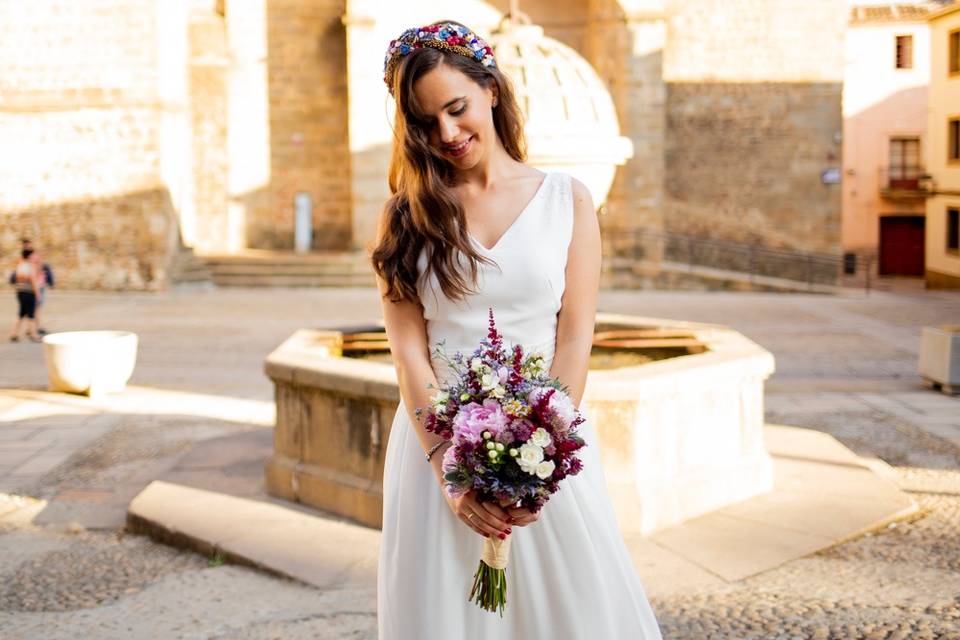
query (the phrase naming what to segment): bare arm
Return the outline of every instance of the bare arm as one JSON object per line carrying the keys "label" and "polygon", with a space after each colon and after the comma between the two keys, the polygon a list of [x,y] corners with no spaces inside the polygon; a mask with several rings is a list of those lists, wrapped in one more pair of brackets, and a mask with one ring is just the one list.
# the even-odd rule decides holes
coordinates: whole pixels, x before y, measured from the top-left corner
{"label": "bare arm", "polygon": [[[430,362],[430,350],[422,305],[410,301],[392,302],[385,296],[386,285],[378,275],[377,282],[387,335],[397,374],[399,388],[412,426],[424,452],[444,439],[427,431],[422,421],[417,418],[415,411],[417,407],[426,407],[435,391],[427,385],[437,386],[437,381]],[[510,532],[507,515],[498,505],[487,503],[479,504],[472,492],[452,499],[444,490],[443,494],[452,511],[466,526],[483,536],[498,535],[502,538]],[[439,448],[430,461],[435,476],[439,484],[443,485],[442,456],[448,444]],[[420,464],[428,464],[424,459]]]}
{"label": "bare arm", "polygon": [[601,268],[601,244],[599,224],[590,193],[582,183],[573,179],[574,217],[573,230],[565,273],[565,287],[558,319],[556,349],[550,373],[552,377],[559,378],[568,388],[572,400],[579,407],[585,388],[589,359],[592,345]]}
{"label": "bare arm", "polygon": [[35,268],[31,268],[30,273],[30,283],[35,296],[39,299],[40,294],[39,277]]}
{"label": "bare arm", "polygon": [[[382,311],[392,356],[397,374],[399,388],[409,418],[422,448],[426,452],[435,444],[441,442],[442,438],[426,430],[422,420],[417,417],[415,409],[427,407],[434,392],[428,385],[436,386],[437,381],[430,362],[428,340],[422,306],[409,301],[393,302],[385,297],[386,285],[378,275],[377,282],[381,297]],[[442,448],[430,459],[439,482],[441,476],[439,461],[442,453]]]}

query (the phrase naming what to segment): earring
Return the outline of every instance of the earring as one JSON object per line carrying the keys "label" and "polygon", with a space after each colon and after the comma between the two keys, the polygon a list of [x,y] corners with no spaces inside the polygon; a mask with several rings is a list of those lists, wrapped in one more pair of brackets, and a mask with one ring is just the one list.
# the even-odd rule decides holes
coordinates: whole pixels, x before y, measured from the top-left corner
{"label": "earring", "polygon": [[498,101],[495,97],[494,100],[492,102],[492,107],[496,107],[498,105]]}

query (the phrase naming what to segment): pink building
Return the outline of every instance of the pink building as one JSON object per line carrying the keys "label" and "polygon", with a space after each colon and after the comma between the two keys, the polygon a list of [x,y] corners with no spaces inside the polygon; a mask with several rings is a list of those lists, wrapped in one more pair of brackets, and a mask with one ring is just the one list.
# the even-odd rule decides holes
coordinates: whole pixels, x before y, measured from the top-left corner
{"label": "pink building", "polygon": [[930,64],[930,40],[926,16],[941,7],[940,3],[891,4],[855,4],[852,8],[847,36],[843,104],[844,129],[843,142],[843,192],[841,240],[844,253],[856,255],[858,269],[868,268],[878,275],[924,276],[925,199],[929,195],[930,183],[923,164]]}

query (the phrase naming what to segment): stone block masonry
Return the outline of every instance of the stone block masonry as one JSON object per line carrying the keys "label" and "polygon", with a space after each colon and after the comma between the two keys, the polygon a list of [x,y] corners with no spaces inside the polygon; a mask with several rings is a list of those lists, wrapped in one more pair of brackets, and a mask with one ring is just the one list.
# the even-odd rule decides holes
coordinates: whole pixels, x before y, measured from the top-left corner
{"label": "stone block masonry", "polygon": [[176,218],[169,194],[159,175],[160,155],[158,140],[161,110],[157,95],[157,61],[153,4],[128,0],[96,0],[80,3],[56,0],[32,2],[0,1],[0,185],[0,249],[4,271],[11,267],[22,236],[33,238],[56,268],[59,283],[67,287],[149,289],[163,287],[166,266],[176,238]]}
{"label": "stone block masonry", "polygon": [[313,201],[314,249],[349,249],[351,234],[350,167],[347,119],[346,36],[341,21],[346,9],[344,0],[303,1],[297,0],[270,0],[267,4],[267,28],[271,174],[267,197],[251,210],[247,228],[249,247],[292,250],[294,233],[293,202],[297,192],[309,193]]}
{"label": "stone block masonry", "polygon": [[761,246],[802,251],[838,253],[840,240],[840,186],[821,183],[821,171],[832,165],[839,166],[840,148],[833,135],[841,130],[840,83],[757,82],[753,83],[680,82],[668,84],[665,201],[665,225],[667,231],[719,240],[755,243]]}

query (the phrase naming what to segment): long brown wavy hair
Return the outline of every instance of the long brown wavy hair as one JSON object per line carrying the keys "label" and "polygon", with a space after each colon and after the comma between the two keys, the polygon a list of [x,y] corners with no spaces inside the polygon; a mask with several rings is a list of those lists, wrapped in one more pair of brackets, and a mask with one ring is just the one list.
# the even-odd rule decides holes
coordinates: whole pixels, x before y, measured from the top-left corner
{"label": "long brown wavy hair", "polygon": [[492,111],[495,130],[506,152],[517,161],[525,161],[526,150],[522,118],[510,80],[496,68],[487,67],[460,54],[424,47],[405,56],[398,65],[394,76],[393,91],[396,101],[393,150],[389,168],[389,185],[392,196],[386,203],[377,242],[371,254],[373,268],[386,284],[385,296],[393,302],[405,300],[419,303],[417,262],[421,251],[426,250],[427,266],[424,276],[434,273],[445,296],[453,300],[460,300],[473,293],[460,266],[459,253],[468,259],[470,280],[476,285],[479,262],[494,264],[470,244],[463,206],[452,191],[454,169],[429,142],[430,128],[428,117],[417,102],[413,89],[415,82],[442,63],[456,69],[484,88],[497,86],[498,104]]}

